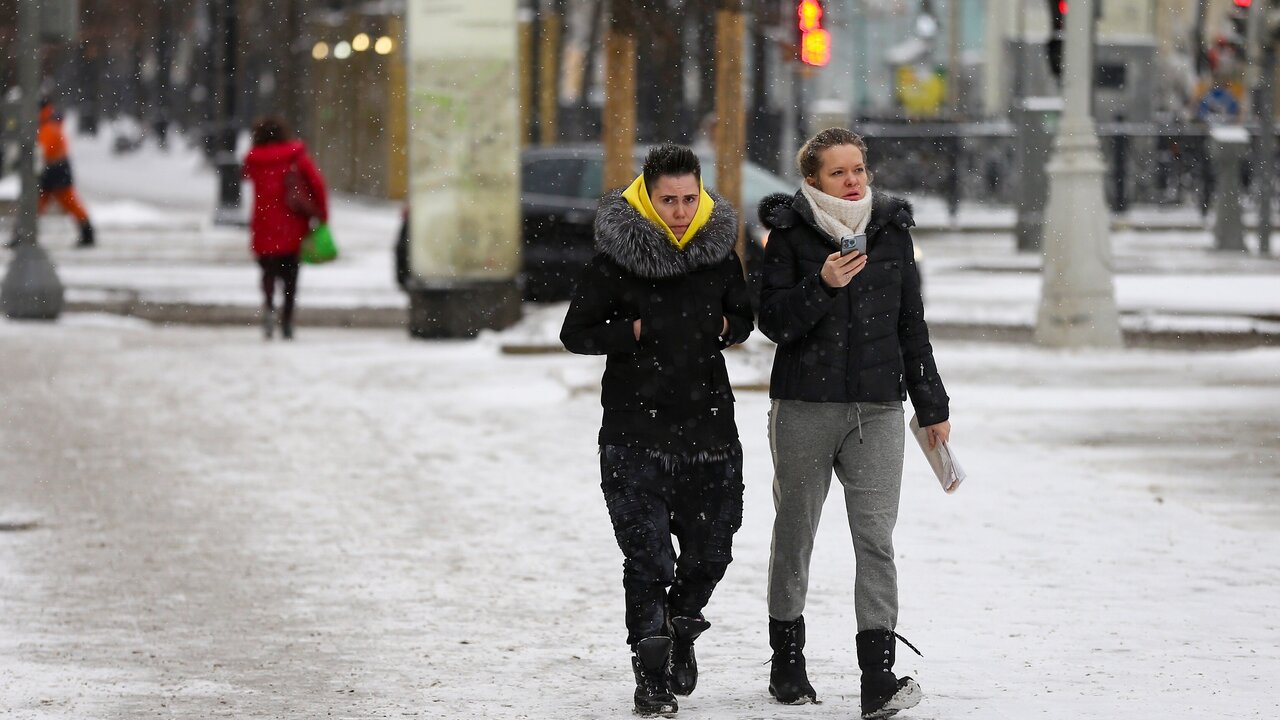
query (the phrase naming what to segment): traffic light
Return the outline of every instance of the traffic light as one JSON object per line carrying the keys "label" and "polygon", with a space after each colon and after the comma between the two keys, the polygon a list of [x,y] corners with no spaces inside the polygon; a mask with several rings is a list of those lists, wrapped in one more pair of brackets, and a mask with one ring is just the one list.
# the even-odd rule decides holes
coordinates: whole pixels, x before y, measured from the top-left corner
{"label": "traffic light", "polygon": [[1233,0],[1234,6],[1229,17],[1232,35],[1231,41],[1238,46],[1241,53],[1245,52],[1246,40],[1248,31],[1251,0]]}
{"label": "traffic light", "polygon": [[800,33],[798,45],[800,60],[806,64],[818,67],[826,66],[830,62],[831,54],[831,35],[822,25],[824,10],[820,0],[799,0],[797,6],[798,28]]}
{"label": "traffic light", "polygon": [[1057,79],[1061,81],[1063,66],[1063,52],[1065,28],[1065,20],[1068,9],[1068,0],[1048,0],[1051,22],[1051,31],[1046,48],[1050,70]]}

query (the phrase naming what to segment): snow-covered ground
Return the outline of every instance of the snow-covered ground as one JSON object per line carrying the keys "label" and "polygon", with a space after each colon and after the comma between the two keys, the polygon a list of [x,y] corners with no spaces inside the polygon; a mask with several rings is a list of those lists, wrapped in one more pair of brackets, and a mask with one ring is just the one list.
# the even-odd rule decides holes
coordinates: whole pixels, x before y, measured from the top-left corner
{"label": "snow-covered ground", "polygon": [[[621,562],[597,486],[598,357],[503,354],[502,344],[528,327],[467,342],[413,342],[398,332],[302,329],[296,344],[264,344],[250,329],[158,328],[136,321],[73,313],[52,326],[0,322],[0,528],[0,594],[0,716],[26,719],[267,717],[594,718],[630,716],[631,682],[622,624]],[[1274,679],[1280,676],[1280,352],[1054,352],[1029,347],[938,342],[938,361],[953,398],[954,444],[971,476],[956,495],[944,495],[910,445],[897,543],[902,589],[901,630],[926,656],[900,652],[899,670],[919,678],[927,697],[907,720],[1280,717]],[[851,548],[837,498],[820,533],[808,610],[810,669],[824,704],[792,708],[768,700],[765,583],[771,515],[765,393],[740,390],[737,414],[745,448],[746,512],[731,568],[706,613],[714,626],[698,644],[702,677],[681,718],[853,718],[857,711]],[[756,342],[731,359],[736,383],[751,386],[768,364],[768,344]]]}

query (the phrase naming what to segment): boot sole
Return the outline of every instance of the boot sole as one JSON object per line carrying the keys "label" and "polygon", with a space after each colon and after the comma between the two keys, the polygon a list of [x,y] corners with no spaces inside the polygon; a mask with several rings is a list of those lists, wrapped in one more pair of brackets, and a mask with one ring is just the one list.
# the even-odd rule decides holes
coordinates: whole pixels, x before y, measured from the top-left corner
{"label": "boot sole", "polygon": [[863,720],[878,720],[891,717],[901,711],[912,708],[919,704],[923,697],[922,692],[917,684],[913,684],[901,690],[890,699],[882,709],[862,714]]}
{"label": "boot sole", "polygon": [[769,694],[780,704],[794,706],[809,704],[822,704],[816,698],[816,696],[804,695],[792,700],[787,700],[780,698],[773,687],[769,687]]}
{"label": "boot sole", "polygon": [[637,708],[633,708],[633,714],[640,717],[660,717],[673,718],[677,716],[678,706],[664,706],[663,708],[657,709],[650,709],[644,710]]}

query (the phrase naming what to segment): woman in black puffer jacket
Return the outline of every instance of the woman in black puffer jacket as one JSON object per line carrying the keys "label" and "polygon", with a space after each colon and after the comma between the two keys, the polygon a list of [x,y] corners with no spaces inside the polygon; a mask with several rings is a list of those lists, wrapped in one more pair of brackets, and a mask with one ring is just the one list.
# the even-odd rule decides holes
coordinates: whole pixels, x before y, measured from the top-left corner
{"label": "woman in black puffer jacket", "polygon": [[[742,452],[734,419],[734,399],[721,351],[748,338],[754,324],[741,265],[733,249],[737,236],[737,215],[727,202],[702,190],[699,160],[690,149],[666,144],[648,153],[643,174],[625,191],[603,197],[595,224],[598,253],[579,279],[560,337],[570,352],[608,356],[600,393],[604,419],[599,436],[602,488],[618,544],[624,555],[623,583],[626,599],[626,622],[636,682],[635,711],[647,715],[677,711],[676,694],[691,694],[698,678],[692,643],[710,626],[701,613],[731,560],[732,537],[742,523]],[[672,543],[672,534],[680,541],[678,557]]]}
{"label": "woman in black puffer jacket", "polygon": [[[792,704],[817,700],[805,670],[803,612],[807,592],[809,563],[819,518],[834,473],[842,482],[856,557],[855,604],[863,718],[884,717],[919,702],[920,688],[911,678],[898,679],[893,672],[898,603],[892,537],[898,510],[904,446],[903,402],[909,395],[921,426],[927,427],[932,443],[945,441],[950,431],[948,398],[933,360],[909,228],[913,226],[911,206],[903,200],[870,191],[865,142],[850,130],[835,128],[821,132],[802,147],[797,159],[804,182],[794,197],[774,195],[761,202],[760,217],[772,229],[766,251],[760,329],[778,344],[771,378],[769,436],[775,464],[774,495],[776,508],[768,594],[773,662],[769,690],[779,701]],[[862,251],[841,252],[842,238],[857,239]]]}

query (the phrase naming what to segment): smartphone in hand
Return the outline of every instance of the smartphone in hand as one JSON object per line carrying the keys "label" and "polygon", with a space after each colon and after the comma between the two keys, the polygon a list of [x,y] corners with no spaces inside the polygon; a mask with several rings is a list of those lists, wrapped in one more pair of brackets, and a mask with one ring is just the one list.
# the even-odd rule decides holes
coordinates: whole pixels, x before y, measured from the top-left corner
{"label": "smartphone in hand", "polygon": [[867,242],[865,233],[858,233],[853,235],[847,235],[841,238],[841,255],[844,256],[856,251],[865,255]]}

